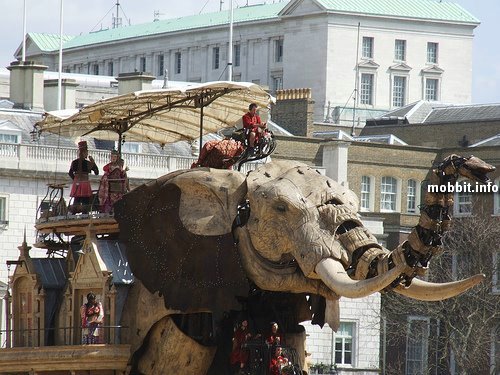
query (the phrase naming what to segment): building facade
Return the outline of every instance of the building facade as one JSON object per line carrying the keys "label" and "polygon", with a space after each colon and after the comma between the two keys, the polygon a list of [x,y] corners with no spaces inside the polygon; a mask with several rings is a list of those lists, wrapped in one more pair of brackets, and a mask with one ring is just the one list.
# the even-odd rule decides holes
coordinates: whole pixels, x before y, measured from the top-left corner
{"label": "building facade", "polygon": [[[480,21],[457,4],[427,0],[386,1],[382,6],[375,1],[357,3],[346,1],[312,0],[294,0],[236,8],[234,14],[233,80],[253,82],[269,87],[272,92],[284,88],[311,87],[315,101],[314,118],[315,122],[338,123],[361,123],[366,119],[418,100],[437,100],[454,103],[470,103],[471,97],[472,51],[473,33]],[[161,79],[200,82],[227,79],[229,11],[223,11],[112,29],[103,30],[64,39],[63,71],[84,74],[116,76],[120,73],[136,71],[147,72]],[[48,66],[50,70],[56,70],[58,58],[58,36],[30,33],[27,37],[27,58]],[[19,48],[15,55],[22,55]],[[460,49],[460,58],[455,57]]]}

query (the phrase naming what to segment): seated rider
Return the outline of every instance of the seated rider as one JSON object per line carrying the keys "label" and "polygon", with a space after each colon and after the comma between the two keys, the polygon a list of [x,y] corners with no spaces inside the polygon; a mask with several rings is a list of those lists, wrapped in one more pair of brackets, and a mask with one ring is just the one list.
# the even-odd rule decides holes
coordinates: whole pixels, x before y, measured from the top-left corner
{"label": "seated rider", "polygon": [[243,126],[245,130],[248,134],[248,144],[250,153],[252,154],[255,152],[254,149],[256,142],[258,143],[260,138],[264,132],[266,128],[266,123],[262,123],[260,116],[257,115],[257,106],[254,102],[249,105],[249,110],[242,118]]}

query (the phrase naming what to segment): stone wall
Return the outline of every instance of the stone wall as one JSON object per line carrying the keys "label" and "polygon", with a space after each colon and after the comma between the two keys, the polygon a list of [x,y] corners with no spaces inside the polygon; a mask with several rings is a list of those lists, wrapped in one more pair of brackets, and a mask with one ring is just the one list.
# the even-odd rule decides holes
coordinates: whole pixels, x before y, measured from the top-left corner
{"label": "stone wall", "polygon": [[293,134],[292,135],[309,137],[312,135],[313,125],[314,99],[312,100],[310,88],[301,88],[297,89],[278,90],[276,94],[276,103],[272,108],[272,120]]}

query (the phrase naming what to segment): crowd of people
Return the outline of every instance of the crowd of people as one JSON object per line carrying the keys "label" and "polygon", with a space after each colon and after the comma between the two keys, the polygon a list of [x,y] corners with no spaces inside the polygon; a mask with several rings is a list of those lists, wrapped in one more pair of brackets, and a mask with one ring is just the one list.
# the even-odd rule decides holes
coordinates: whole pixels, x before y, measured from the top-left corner
{"label": "crowd of people", "polygon": [[[268,360],[262,362],[267,363],[267,375],[282,375],[282,369],[290,364],[289,358],[284,357],[282,347],[284,343],[282,335],[279,331],[279,325],[275,322],[271,322],[269,332],[264,336],[260,334],[253,335],[250,331],[248,325],[248,320],[243,319],[234,332],[232,345],[232,351],[230,357],[230,363],[233,369],[236,374],[246,374],[245,369],[248,369],[250,357],[249,341],[259,339],[262,341],[267,353],[260,353],[263,357],[267,356]],[[260,357],[259,361],[264,359]]]}

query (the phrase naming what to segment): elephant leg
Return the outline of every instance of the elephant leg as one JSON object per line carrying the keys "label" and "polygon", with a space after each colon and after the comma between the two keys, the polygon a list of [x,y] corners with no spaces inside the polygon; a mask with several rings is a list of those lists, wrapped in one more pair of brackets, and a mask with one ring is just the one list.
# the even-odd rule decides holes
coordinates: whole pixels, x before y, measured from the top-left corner
{"label": "elephant leg", "polygon": [[176,325],[170,317],[165,317],[153,326],[148,336],[146,347],[137,363],[137,368],[139,372],[145,375],[167,374],[186,375],[205,375],[211,364],[217,347],[212,347],[202,346],[182,332]]}

